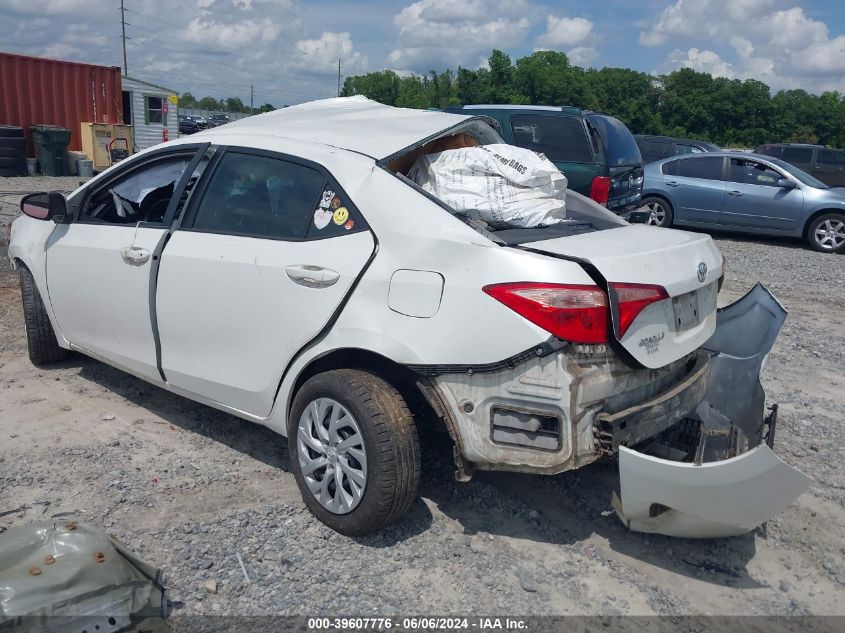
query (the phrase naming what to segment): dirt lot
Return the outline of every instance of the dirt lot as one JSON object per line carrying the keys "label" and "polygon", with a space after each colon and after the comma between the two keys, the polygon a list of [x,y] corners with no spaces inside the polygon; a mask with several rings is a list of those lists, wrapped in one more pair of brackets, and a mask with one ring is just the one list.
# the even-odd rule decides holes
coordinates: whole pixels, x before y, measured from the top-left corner
{"label": "dirt lot", "polygon": [[[284,440],[267,430],[181,398],[78,355],[62,366],[37,369],[27,360],[17,277],[5,259],[7,231],[0,233],[0,495],[0,530],[68,511],[111,532],[143,558],[165,569],[177,612],[189,614],[452,613],[587,614],[845,614],[845,476],[843,472],[845,394],[845,258],[813,253],[797,242],[718,236],[730,266],[721,302],[726,304],[762,280],[782,301],[791,314],[763,373],[769,400],[782,404],[776,451],[815,479],[810,491],[763,530],[742,537],[710,541],[687,541],[627,532],[609,508],[616,475],[612,462],[549,478],[507,474],[482,474],[466,485],[453,482],[449,446],[441,437],[423,437],[424,470],[419,499],[408,517],[380,535],[355,540],[337,535],[309,517],[288,467]],[[31,179],[0,179],[0,223],[6,225],[15,212],[14,188],[67,188],[76,181],[41,183]],[[245,579],[235,554],[241,555],[250,580]],[[202,585],[216,580],[216,594]]]}

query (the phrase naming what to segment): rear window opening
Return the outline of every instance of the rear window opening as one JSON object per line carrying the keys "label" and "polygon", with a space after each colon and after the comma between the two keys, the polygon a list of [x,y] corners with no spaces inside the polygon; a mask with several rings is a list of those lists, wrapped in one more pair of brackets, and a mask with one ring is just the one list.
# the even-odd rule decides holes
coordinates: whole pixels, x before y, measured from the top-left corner
{"label": "rear window opening", "polygon": [[[519,227],[514,225],[489,223],[457,210],[416,183],[411,176],[418,159],[423,156],[436,154],[448,150],[457,150],[485,145],[502,144],[501,140],[491,126],[479,119],[455,127],[432,139],[426,139],[380,162],[383,167],[396,175],[423,195],[436,202],[451,214],[500,243],[511,245],[569,236],[627,225],[624,221],[612,212],[588,198],[569,189],[565,190],[565,219],[552,224],[527,227]],[[526,150],[514,147],[521,152]]]}

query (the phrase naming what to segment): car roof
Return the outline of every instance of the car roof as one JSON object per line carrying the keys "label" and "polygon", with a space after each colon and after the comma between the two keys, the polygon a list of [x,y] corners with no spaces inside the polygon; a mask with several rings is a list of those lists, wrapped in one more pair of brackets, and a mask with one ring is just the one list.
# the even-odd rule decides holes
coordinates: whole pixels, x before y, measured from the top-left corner
{"label": "car roof", "polygon": [[654,161],[648,165],[659,165],[676,160],[694,160],[704,158],[718,158],[723,157],[758,160],[764,162],[772,162],[777,159],[773,157],[751,152],[735,151],[720,151],[716,152],[711,152],[677,155]]}
{"label": "car roof", "polygon": [[661,135],[637,134],[633,136],[635,139],[662,140],[675,142],[679,141],[709,145],[716,145],[710,141],[698,139],[694,139]]}
{"label": "car roof", "polygon": [[465,111],[480,110],[478,111],[489,110],[511,110],[529,112],[533,111],[548,112],[564,112],[568,114],[575,114],[575,115],[587,113],[587,111],[571,106],[555,106],[533,105],[499,104],[473,104],[445,108],[449,112],[454,112],[458,110]]}
{"label": "car roof", "polygon": [[[377,160],[388,158],[414,145],[435,137],[451,128],[478,118],[459,114],[387,106],[361,96],[354,96],[314,101],[232,121],[225,126],[201,132],[193,138],[212,139],[220,135],[230,136],[236,134],[273,136],[326,145],[366,155]],[[495,142],[498,137],[487,124],[482,124],[490,134],[486,134],[486,142]]]}

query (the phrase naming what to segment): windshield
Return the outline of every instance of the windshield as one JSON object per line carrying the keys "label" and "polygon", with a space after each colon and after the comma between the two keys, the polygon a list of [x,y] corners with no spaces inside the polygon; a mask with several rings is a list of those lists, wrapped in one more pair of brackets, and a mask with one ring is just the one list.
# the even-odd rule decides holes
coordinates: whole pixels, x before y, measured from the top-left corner
{"label": "windshield", "polygon": [[828,185],[825,184],[811,175],[796,167],[779,159],[769,158],[769,161],[790,174],[804,184],[819,189],[829,189]]}
{"label": "windshield", "polygon": [[625,165],[642,164],[642,159],[639,148],[632,134],[622,122],[608,115],[590,114],[585,117],[590,126],[597,131],[603,145],[607,163],[610,167]]}

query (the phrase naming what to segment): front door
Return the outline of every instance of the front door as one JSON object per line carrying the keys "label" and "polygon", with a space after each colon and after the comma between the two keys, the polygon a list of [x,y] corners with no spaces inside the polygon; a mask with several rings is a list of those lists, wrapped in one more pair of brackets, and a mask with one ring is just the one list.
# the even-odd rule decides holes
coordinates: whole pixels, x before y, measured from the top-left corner
{"label": "front door", "polygon": [[283,372],[296,353],[326,327],[374,251],[375,241],[358,210],[321,167],[295,159],[261,151],[229,149],[224,153],[202,192],[192,203],[182,228],[174,232],[164,251],[158,277],[157,310],[164,373],[168,384],[253,415],[268,416]]}
{"label": "front door", "polygon": [[157,368],[151,301],[151,278],[177,202],[174,192],[184,189],[182,177],[198,149],[194,147],[128,163],[105,182],[94,187],[87,195],[74,222],[56,227],[47,244],[47,283],[50,300],[65,337],[75,346],[144,377],[160,380]]}
{"label": "front door", "polygon": [[757,161],[746,159],[730,158],[726,188],[725,202],[720,222],[725,225],[787,231],[796,228],[803,206],[803,193],[800,188],[786,188],[778,186],[778,181],[786,176],[773,168]]}

